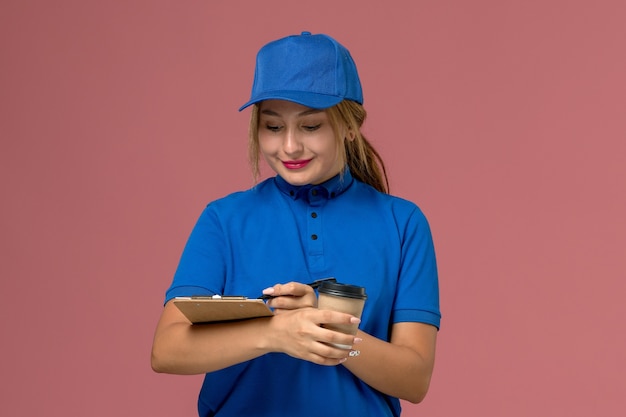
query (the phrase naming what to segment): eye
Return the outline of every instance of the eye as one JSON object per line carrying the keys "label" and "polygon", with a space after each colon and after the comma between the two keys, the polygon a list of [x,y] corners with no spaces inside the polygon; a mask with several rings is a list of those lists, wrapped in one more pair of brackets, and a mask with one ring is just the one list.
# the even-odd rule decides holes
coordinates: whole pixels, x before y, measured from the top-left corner
{"label": "eye", "polygon": [[308,131],[314,131],[320,128],[321,126],[321,122],[320,124],[314,125],[309,125],[303,126],[304,129]]}
{"label": "eye", "polygon": [[281,130],[281,126],[275,125],[266,124],[266,129],[273,132],[277,132]]}

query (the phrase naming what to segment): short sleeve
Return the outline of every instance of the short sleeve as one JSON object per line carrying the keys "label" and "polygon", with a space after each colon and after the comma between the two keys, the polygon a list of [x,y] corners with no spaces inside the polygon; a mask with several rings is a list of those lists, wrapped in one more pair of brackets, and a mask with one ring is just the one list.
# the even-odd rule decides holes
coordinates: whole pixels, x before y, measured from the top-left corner
{"label": "short sleeve", "polygon": [[393,323],[402,322],[423,322],[439,328],[441,317],[439,302],[439,291],[437,266],[433,241],[429,224],[422,212],[416,207],[407,221],[403,234],[401,253],[401,268],[399,275],[397,290],[392,319]]}
{"label": "short sleeve", "polygon": [[226,258],[227,244],[223,230],[218,217],[212,205],[208,205],[204,210],[195,225],[189,237],[182,254],[172,284],[166,293],[165,302],[177,296],[210,295],[221,293],[223,290],[226,271]]}

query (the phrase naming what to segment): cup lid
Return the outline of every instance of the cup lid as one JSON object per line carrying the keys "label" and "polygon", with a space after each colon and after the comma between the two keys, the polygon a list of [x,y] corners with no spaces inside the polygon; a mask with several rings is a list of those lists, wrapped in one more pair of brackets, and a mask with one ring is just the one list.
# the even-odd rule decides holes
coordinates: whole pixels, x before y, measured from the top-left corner
{"label": "cup lid", "polygon": [[352,298],[359,299],[366,299],[367,297],[364,287],[327,281],[328,282],[322,282],[317,292],[335,296]]}

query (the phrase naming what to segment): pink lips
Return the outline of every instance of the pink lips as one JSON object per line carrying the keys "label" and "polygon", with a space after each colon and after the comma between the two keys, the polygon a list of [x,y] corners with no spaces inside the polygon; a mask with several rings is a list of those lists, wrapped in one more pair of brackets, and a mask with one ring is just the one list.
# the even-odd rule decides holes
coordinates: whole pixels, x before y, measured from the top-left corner
{"label": "pink lips", "polygon": [[311,160],[311,159],[307,160],[287,161],[282,161],[283,165],[288,169],[293,170],[304,168]]}

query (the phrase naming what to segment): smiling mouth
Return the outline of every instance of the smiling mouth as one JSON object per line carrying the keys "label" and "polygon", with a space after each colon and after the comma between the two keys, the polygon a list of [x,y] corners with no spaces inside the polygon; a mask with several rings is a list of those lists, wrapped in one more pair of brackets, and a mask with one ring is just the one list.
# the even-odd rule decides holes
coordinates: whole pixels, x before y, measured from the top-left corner
{"label": "smiling mouth", "polygon": [[304,168],[311,160],[311,159],[307,160],[289,161],[282,161],[283,165],[288,169],[293,170]]}

